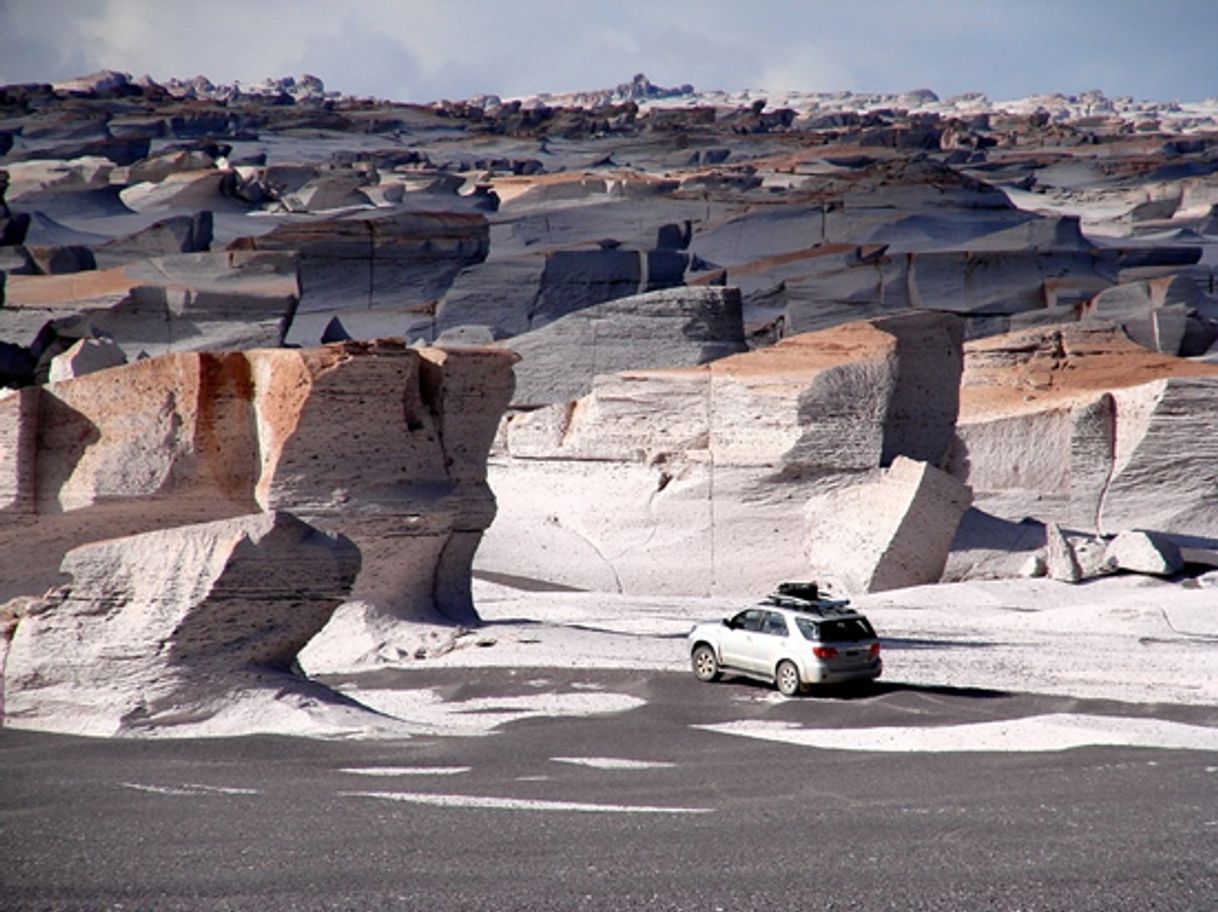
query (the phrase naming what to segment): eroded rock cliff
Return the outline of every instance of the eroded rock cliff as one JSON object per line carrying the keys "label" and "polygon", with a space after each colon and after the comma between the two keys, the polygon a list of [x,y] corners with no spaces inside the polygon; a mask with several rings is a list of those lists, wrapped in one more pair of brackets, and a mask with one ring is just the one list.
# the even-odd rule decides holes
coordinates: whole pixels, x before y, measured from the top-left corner
{"label": "eroded rock cliff", "polygon": [[1014,522],[1027,515],[1095,533],[1110,534],[1137,528],[1197,537],[1218,536],[1218,428],[1214,405],[1218,400],[1218,366],[1169,356],[1140,347],[1115,328],[1080,326],[1035,329],[970,343],[966,349],[959,424],[950,464],[952,473],[974,489],[979,508]]}
{"label": "eroded rock cliff", "polygon": [[283,687],[298,695],[308,690],[304,678],[287,679],[290,662],[342,604],[353,605],[366,625],[380,631],[409,619],[474,621],[469,568],[477,543],[496,512],[485,471],[485,456],[512,390],[512,353],[495,350],[414,350],[394,341],[338,343],[320,348],[171,354],[40,387],[8,391],[0,400],[0,601],[6,601],[4,691],[9,724],[100,734],[134,732],[153,725],[205,726],[237,692],[284,709]]}
{"label": "eroded rock cliff", "polygon": [[560,584],[653,593],[757,593],[780,579],[807,575],[803,505],[810,496],[857,480],[902,455],[934,464],[943,459],[953,436],[961,357],[959,324],[952,315],[908,314],[790,338],[773,347],[685,369],[633,371],[598,377],[589,396],[515,417],[507,423],[491,461],[491,479],[503,510],[478,556],[478,568]]}

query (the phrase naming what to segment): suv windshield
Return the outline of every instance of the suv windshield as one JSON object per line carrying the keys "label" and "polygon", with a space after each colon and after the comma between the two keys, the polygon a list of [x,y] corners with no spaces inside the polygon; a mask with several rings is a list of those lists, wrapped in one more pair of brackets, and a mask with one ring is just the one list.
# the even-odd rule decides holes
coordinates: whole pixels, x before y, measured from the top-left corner
{"label": "suv windshield", "polygon": [[810,641],[827,643],[838,642],[854,642],[875,637],[874,630],[865,618],[860,617],[814,621],[800,616],[796,621],[797,626],[806,639]]}

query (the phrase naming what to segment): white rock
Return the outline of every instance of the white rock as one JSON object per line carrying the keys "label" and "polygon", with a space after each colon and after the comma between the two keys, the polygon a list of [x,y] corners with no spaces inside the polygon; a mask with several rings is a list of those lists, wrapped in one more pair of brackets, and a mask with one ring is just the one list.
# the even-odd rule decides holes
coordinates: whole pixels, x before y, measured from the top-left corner
{"label": "white rock", "polygon": [[1031,517],[1101,534],[1135,527],[1202,538],[1218,536],[1218,370],[1213,365],[1177,359],[1143,349],[1113,330],[1080,325],[1032,330],[974,342],[967,345],[960,417],[949,470],[973,488],[980,509],[1011,522]]}
{"label": "white rock", "polygon": [[1047,523],[1046,530],[1045,562],[1048,577],[1061,582],[1076,583],[1084,576],[1071,544],[1056,523]]}
{"label": "white rock", "polygon": [[1114,393],[1119,420],[1115,442],[1113,477],[1104,495],[1100,517],[1103,530],[1145,528],[1167,533],[1218,538],[1218,377],[1172,377]]}
{"label": "white rock", "polygon": [[1180,548],[1166,536],[1144,531],[1125,531],[1115,536],[1105,550],[1105,561],[1115,569],[1160,576],[1170,576],[1180,571],[1184,565]]}
{"label": "white rock", "polygon": [[1047,575],[1047,567],[1043,555],[1038,554],[1034,554],[1029,556],[1021,566],[1019,576],[1026,578],[1039,578]]}
{"label": "white rock", "polygon": [[127,360],[123,351],[114,341],[106,338],[82,338],[65,351],[52,359],[49,378],[52,383],[126,364]]}
{"label": "white rock", "polygon": [[73,580],[56,598],[19,617],[4,669],[6,726],[94,735],[112,735],[197,723],[221,711],[239,689],[314,689],[289,671],[293,658],[347,596],[359,566],[359,554],[349,540],[325,534],[285,513],[260,514],[110,540],[76,548],[66,555],[62,568]]}
{"label": "white rock", "polygon": [[951,439],[957,385],[953,359],[954,317],[918,314],[792,337],[773,347],[724,358],[696,368],[632,371],[598,377],[589,396],[513,417],[502,432],[489,468],[501,511],[476,557],[479,570],[531,578],[537,584],[656,594],[753,593],[783,579],[807,576],[803,506],[810,497],[853,482],[897,455],[921,455],[928,463],[941,460]]}
{"label": "white rock", "polygon": [[394,342],[348,342],[315,349],[269,349],[235,353],[183,353],[153,358],[1,399],[0,448],[0,507],[22,521],[0,525],[0,598],[42,591],[59,581],[58,566],[66,550],[90,541],[267,510],[286,510],[328,530],[347,534],[359,546],[363,563],[353,594],[392,616],[434,616],[438,610],[459,621],[474,619],[468,567],[481,534],[495,515],[495,500],[486,484],[485,455],[511,391],[512,354],[498,350],[414,351]]}
{"label": "white rock", "polygon": [[874,592],[940,581],[955,531],[971,499],[971,492],[955,479],[932,466],[899,456],[876,480],[812,498],[806,506],[809,569],[813,578],[830,580],[849,593]]}

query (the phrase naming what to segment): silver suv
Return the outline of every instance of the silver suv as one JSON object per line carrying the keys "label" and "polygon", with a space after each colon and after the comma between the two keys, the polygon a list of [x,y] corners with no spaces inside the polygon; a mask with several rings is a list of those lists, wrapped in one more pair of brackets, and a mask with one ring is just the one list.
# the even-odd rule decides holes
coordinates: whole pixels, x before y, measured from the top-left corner
{"label": "silver suv", "polygon": [[881,644],[866,617],[848,607],[847,601],[820,598],[814,584],[786,584],[781,585],[778,592],[720,622],[698,624],[688,636],[692,670],[699,680],[712,683],[725,673],[745,676],[773,682],[781,693],[790,697],[807,690],[811,685],[873,680],[882,674]]}

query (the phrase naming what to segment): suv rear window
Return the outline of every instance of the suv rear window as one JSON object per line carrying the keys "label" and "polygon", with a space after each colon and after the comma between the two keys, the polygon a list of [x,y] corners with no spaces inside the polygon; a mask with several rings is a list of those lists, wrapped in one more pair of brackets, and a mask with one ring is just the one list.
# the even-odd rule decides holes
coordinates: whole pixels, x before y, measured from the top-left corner
{"label": "suv rear window", "polygon": [[806,639],[810,641],[827,643],[840,642],[854,642],[865,639],[875,638],[875,633],[867,619],[862,617],[815,621],[800,616],[796,621],[797,626]]}

